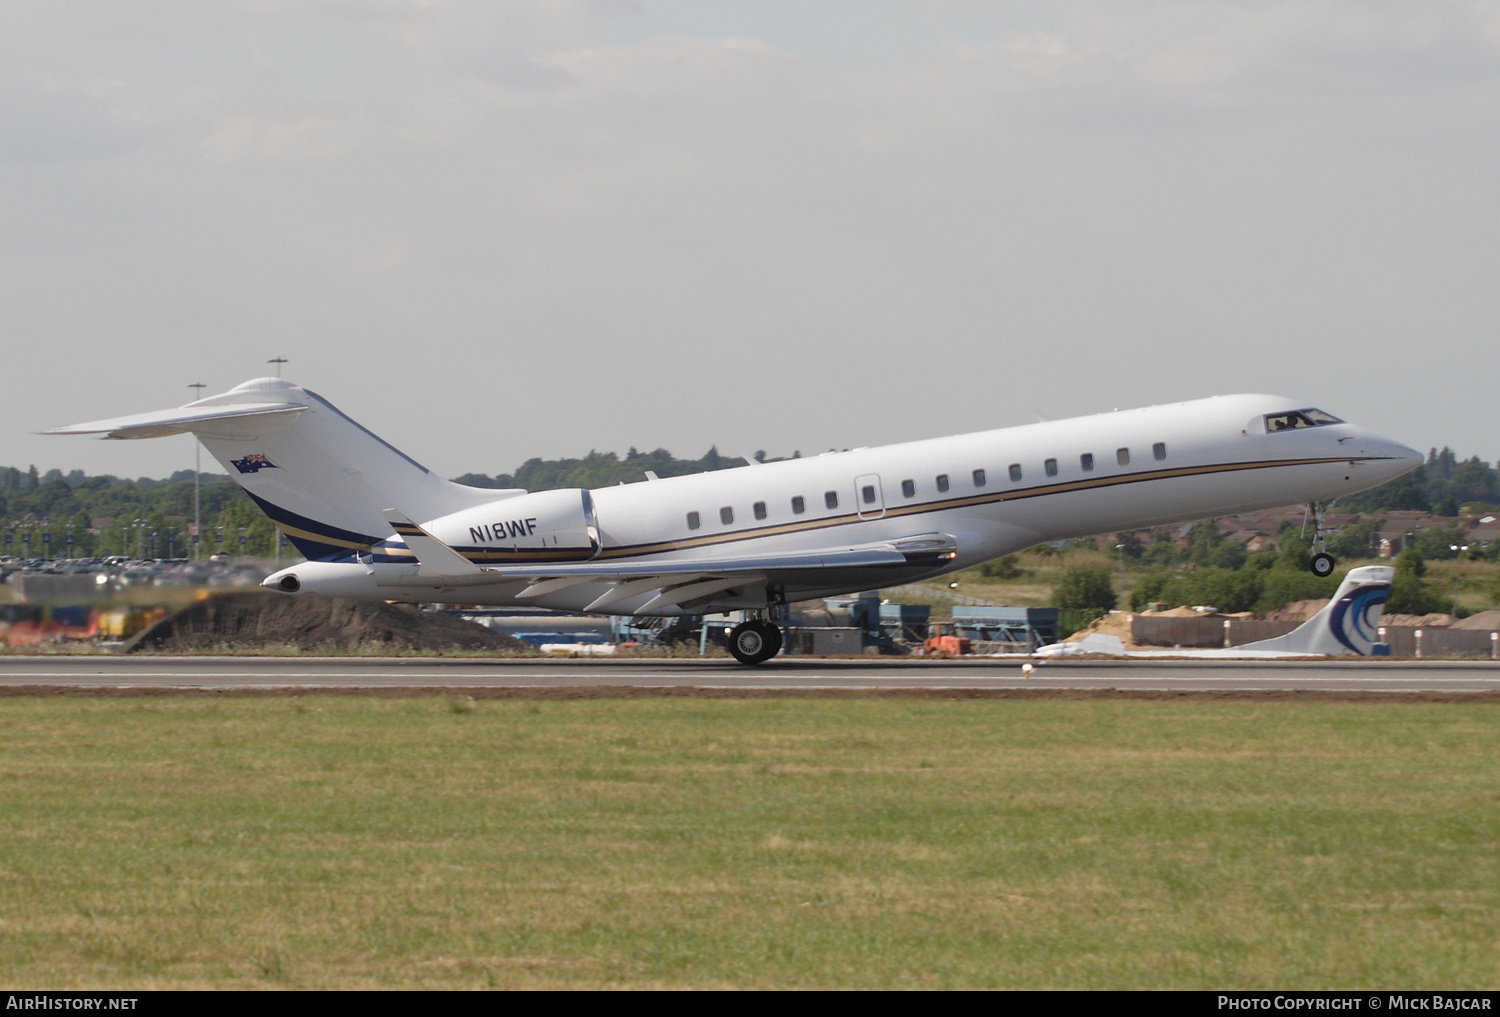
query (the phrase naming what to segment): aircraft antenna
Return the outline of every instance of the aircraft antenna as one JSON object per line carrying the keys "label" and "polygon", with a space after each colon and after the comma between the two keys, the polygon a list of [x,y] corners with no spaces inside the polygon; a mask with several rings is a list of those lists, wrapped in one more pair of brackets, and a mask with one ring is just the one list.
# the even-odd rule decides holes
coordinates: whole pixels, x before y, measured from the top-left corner
{"label": "aircraft antenna", "polygon": [[276,367],[278,380],[281,377],[281,365],[288,362],[288,359],[283,356],[285,355],[279,355],[278,357],[268,360],[267,363],[278,365]]}

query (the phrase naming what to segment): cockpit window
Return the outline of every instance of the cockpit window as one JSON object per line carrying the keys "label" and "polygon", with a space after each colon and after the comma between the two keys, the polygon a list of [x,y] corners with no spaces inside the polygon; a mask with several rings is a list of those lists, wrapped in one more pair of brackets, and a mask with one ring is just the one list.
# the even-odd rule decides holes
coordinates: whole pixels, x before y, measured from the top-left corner
{"label": "cockpit window", "polygon": [[1265,421],[1267,433],[1295,429],[1304,429],[1329,424],[1344,423],[1339,418],[1318,409],[1310,408],[1301,410],[1267,415]]}

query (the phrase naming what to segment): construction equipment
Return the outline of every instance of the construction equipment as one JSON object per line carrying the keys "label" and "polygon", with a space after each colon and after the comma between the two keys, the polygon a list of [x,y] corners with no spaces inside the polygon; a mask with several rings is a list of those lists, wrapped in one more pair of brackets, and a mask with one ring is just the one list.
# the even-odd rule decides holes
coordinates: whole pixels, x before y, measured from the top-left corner
{"label": "construction equipment", "polygon": [[938,622],[932,624],[936,631],[923,643],[923,654],[929,656],[944,656],[951,657],[965,655],[971,652],[972,645],[969,638],[960,634],[960,630],[954,622]]}

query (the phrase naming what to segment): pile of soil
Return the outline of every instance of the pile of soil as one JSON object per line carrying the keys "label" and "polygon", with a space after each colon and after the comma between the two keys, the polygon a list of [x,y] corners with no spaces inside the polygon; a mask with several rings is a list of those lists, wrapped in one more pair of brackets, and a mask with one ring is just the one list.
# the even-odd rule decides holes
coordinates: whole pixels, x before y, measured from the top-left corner
{"label": "pile of soil", "polygon": [[1452,626],[1453,617],[1445,613],[1434,613],[1426,615],[1390,614],[1382,616],[1381,625],[1388,627],[1432,628],[1446,628]]}
{"label": "pile of soil", "polygon": [[1273,621],[1292,621],[1303,622],[1313,617],[1329,603],[1329,598],[1316,598],[1291,602],[1281,606],[1263,615],[1258,616],[1260,620]]}
{"label": "pile of soil", "polygon": [[122,653],[145,649],[173,652],[191,652],[235,646],[251,650],[260,646],[294,647],[303,650],[378,650],[392,652],[411,650],[527,650],[528,644],[447,614],[420,611],[412,606],[324,597],[291,597],[257,590],[216,595],[164,618],[123,644]]}
{"label": "pile of soil", "polygon": [[1134,642],[1131,636],[1130,613],[1123,611],[1112,611],[1092,621],[1084,628],[1067,637],[1063,642],[1077,642],[1093,634],[1104,634],[1118,637],[1126,649],[1137,649],[1141,647]]}

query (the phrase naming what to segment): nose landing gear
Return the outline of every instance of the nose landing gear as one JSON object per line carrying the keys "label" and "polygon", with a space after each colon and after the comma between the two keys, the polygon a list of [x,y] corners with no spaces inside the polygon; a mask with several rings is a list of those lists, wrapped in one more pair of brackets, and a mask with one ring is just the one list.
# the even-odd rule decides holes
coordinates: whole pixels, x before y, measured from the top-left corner
{"label": "nose landing gear", "polygon": [[[1308,509],[1314,519],[1314,530],[1313,547],[1315,551],[1310,563],[1310,570],[1320,578],[1331,575],[1335,566],[1335,559],[1326,551],[1325,536],[1329,531],[1324,527],[1324,511],[1331,506],[1333,502],[1321,503],[1315,501],[1309,503]],[[1305,532],[1306,517],[1303,522]]]}
{"label": "nose landing gear", "polygon": [[779,628],[773,623],[765,619],[751,619],[733,628],[728,636],[728,647],[732,655],[742,664],[755,665],[770,659],[782,650],[783,640]]}

